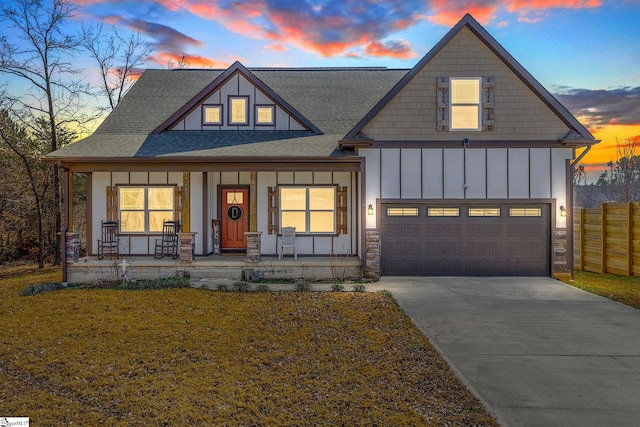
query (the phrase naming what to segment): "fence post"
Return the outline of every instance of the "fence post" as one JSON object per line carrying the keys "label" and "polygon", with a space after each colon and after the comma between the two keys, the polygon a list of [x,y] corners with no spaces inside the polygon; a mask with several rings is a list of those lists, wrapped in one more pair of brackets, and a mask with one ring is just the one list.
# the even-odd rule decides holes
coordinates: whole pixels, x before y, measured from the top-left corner
{"label": "fence post", "polygon": [[585,213],[586,209],[581,207],[580,212],[580,249],[579,270],[584,272],[584,261],[585,255],[584,257],[585,245],[585,217],[586,217]]}
{"label": "fence post", "polygon": [[607,203],[603,203],[601,209],[601,269],[600,274],[606,273],[606,219]]}
{"label": "fence post", "polygon": [[627,206],[627,268],[627,276],[631,276],[633,271],[633,223],[632,225],[633,217],[633,205],[630,201]]}

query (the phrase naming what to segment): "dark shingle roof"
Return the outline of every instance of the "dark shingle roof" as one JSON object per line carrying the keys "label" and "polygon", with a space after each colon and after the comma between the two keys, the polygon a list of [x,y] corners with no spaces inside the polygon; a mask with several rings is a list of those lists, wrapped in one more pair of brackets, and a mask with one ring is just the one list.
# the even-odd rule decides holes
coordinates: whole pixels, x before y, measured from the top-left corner
{"label": "dark shingle roof", "polygon": [[392,70],[383,68],[329,69],[249,69],[255,76],[322,131],[323,135],[302,131],[168,131],[153,135],[152,132],[225,71],[223,70],[147,70],[120,103],[91,136],[50,154],[48,158],[62,158],[153,157],[191,156],[202,157],[234,156],[263,157],[324,157],[341,155],[336,148],[338,141],[356,125],[409,70]]}

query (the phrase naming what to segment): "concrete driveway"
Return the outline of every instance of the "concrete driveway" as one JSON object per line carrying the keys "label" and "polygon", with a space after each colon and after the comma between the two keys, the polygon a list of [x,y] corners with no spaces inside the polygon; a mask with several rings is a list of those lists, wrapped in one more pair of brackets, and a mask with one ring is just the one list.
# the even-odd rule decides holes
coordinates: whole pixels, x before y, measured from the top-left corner
{"label": "concrete driveway", "polygon": [[493,412],[503,426],[640,426],[640,311],[582,291],[550,278],[470,278],[460,277],[426,278],[384,277],[380,282],[366,286],[370,290],[386,289],[391,292],[399,304],[448,361],[467,385]]}

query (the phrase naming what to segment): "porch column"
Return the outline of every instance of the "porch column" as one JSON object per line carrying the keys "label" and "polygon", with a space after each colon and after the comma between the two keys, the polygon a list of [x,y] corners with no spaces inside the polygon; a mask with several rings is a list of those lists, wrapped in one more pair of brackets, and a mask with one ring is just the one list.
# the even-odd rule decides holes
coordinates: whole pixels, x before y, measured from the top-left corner
{"label": "porch column", "polygon": [[251,172],[250,184],[249,199],[250,197],[249,206],[249,232],[257,232],[257,174],[256,170]]}

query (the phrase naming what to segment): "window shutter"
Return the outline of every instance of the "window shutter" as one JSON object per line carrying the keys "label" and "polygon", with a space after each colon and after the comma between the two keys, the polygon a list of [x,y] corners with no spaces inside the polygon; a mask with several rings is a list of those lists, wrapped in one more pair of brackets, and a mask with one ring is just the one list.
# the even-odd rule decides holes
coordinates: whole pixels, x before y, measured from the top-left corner
{"label": "window shutter", "polygon": [[107,216],[106,221],[118,221],[118,209],[117,186],[106,186],[106,212]]}
{"label": "window shutter", "polygon": [[482,99],[482,131],[494,131],[494,96],[495,77],[484,77],[482,81],[483,96]]}
{"label": "window shutter", "polygon": [[269,201],[268,210],[268,234],[279,234],[279,207],[278,186],[274,187],[268,187],[268,203]]}
{"label": "window shutter", "polygon": [[336,194],[337,196],[337,207],[336,211],[337,218],[337,222],[336,226],[338,234],[347,234],[348,232],[347,226],[348,226],[347,198],[347,187],[346,186],[342,187],[338,187]]}
{"label": "window shutter", "polygon": [[437,80],[437,118],[436,129],[438,132],[449,131],[449,79],[446,77],[439,77]]}

